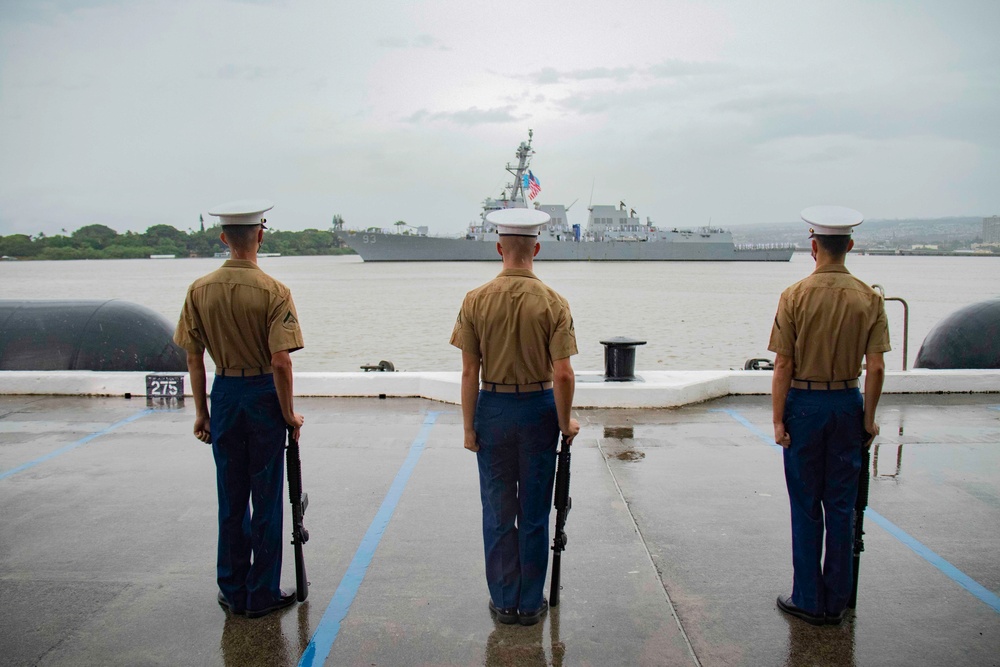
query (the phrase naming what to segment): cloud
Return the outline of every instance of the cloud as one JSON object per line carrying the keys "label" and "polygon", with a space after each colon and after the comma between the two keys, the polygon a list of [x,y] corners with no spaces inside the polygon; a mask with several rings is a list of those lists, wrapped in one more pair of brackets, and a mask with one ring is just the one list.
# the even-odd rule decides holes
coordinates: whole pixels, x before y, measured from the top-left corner
{"label": "cloud", "polygon": [[39,2],[35,0],[5,0],[0,5],[0,21],[19,21],[43,23],[50,23],[60,15],[106,7],[120,7],[125,4],[122,0],[59,0],[55,2]]}
{"label": "cloud", "polygon": [[561,71],[551,67],[544,67],[528,76],[537,85],[548,85],[560,83],[609,80],[621,83],[637,79],[672,79],[676,78],[726,74],[733,74],[738,70],[729,64],[710,62],[693,62],[677,60],[670,60],[646,67],[628,66],[613,67],[599,67]]}
{"label": "cloud", "polygon": [[385,49],[435,49],[443,51],[451,50],[439,40],[430,34],[422,33],[410,39],[398,36],[393,36],[381,37],[377,42],[378,46]]}
{"label": "cloud", "polygon": [[542,85],[558,83],[561,79],[560,73],[555,69],[550,67],[546,67],[535,73],[531,78],[537,84]]}
{"label": "cloud", "polygon": [[379,47],[389,49],[405,49],[409,47],[409,41],[403,37],[381,37],[377,43]]}
{"label": "cloud", "polygon": [[623,82],[632,77],[636,72],[635,67],[592,67],[588,69],[578,69],[561,72],[551,67],[545,67],[528,76],[530,80],[539,85],[548,85],[570,81],[592,81],[609,80]]}
{"label": "cloud", "polygon": [[618,67],[614,68],[600,67],[572,70],[560,72],[552,68],[543,68],[529,76],[534,83],[541,85],[553,84],[568,81],[613,80],[619,82],[625,82],[637,72],[635,67]]}
{"label": "cloud", "polygon": [[441,121],[450,121],[459,125],[470,126],[478,125],[516,122],[524,120],[525,116],[514,115],[515,105],[502,106],[489,109],[480,109],[476,107],[454,112],[438,112],[432,113],[424,109],[419,110],[404,120],[412,123],[419,123]]}
{"label": "cloud", "polygon": [[1000,169],[1000,40],[994,39],[1000,5],[979,0],[895,0],[837,3],[640,0],[613,6],[588,0],[571,5],[514,1],[514,12],[532,16],[515,31],[500,30],[495,6],[451,0],[362,3],[165,0],[0,0],[0,67],[7,96],[0,94],[0,229],[50,232],[101,221],[122,230],[184,220],[207,204],[259,191],[275,198],[306,227],[328,219],[332,202],[356,223],[403,219],[411,223],[443,225],[439,192],[422,200],[428,161],[449,174],[449,194],[469,210],[507,174],[496,165],[529,126],[536,130],[547,199],[567,202],[590,191],[595,176],[611,202],[621,197],[673,219],[768,220],[831,188],[859,197],[867,214],[897,216],[995,210]]}
{"label": "cloud", "polygon": [[740,93],[739,91],[734,91],[735,95],[733,98],[724,100],[713,105],[713,109],[718,112],[740,114],[779,113],[798,113],[815,104],[815,99],[809,96],[801,94],[781,91],[756,91]]}
{"label": "cloud", "polygon": [[574,93],[555,101],[559,108],[585,115],[617,111],[624,113],[640,112],[645,108],[656,106],[667,108],[681,100],[682,96],[677,89],[663,84],[613,92],[605,90]]}
{"label": "cloud", "polygon": [[263,69],[259,66],[239,65],[229,63],[217,69],[217,77],[226,80],[243,80],[250,81],[260,79],[264,77]]}
{"label": "cloud", "polygon": [[[637,113],[658,105],[672,109],[702,112],[714,108],[714,112],[733,111],[744,101],[730,99],[747,86],[761,86],[760,75],[725,63],[666,60],[652,65],[609,68],[601,67],[560,71],[553,68],[542,68],[529,76],[534,84],[561,84],[565,95],[553,102],[558,108],[583,115],[602,114],[610,112]],[[754,104],[766,103],[767,99],[754,97]],[[722,105],[731,103],[737,106],[727,110]]]}
{"label": "cloud", "polygon": [[708,62],[692,62],[677,60],[670,60],[648,67],[647,73],[654,78],[670,78],[725,74],[730,74],[736,71],[736,67],[724,63]]}
{"label": "cloud", "polygon": [[935,95],[925,94],[931,87],[925,82],[886,82],[864,89],[834,88],[803,93],[792,84],[783,89],[776,84],[763,89],[734,90],[732,98],[715,103],[705,111],[731,117],[753,129],[747,136],[757,142],[793,137],[821,137],[829,135],[845,135],[874,140],[884,140],[905,137],[938,137],[969,142],[984,146],[1000,144],[1000,137],[995,130],[995,120],[1000,114],[1000,102],[995,95],[965,84],[959,85],[942,81],[934,84]]}

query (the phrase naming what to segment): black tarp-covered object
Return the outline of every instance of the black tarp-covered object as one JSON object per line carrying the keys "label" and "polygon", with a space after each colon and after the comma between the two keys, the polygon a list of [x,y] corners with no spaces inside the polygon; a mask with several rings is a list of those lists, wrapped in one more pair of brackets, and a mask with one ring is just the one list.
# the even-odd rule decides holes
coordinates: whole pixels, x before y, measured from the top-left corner
{"label": "black tarp-covered object", "polygon": [[186,371],[186,357],[184,351],[172,342],[173,326],[165,317],[147,307],[121,300],[0,300],[0,370],[67,370],[181,372]]}
{"label": "black tarp-covered object", "polygon": [[917,356],[915,367],[935,369],[1000,369],[1000,298],[970,304],[957,311],[938,323],[925,338]]}

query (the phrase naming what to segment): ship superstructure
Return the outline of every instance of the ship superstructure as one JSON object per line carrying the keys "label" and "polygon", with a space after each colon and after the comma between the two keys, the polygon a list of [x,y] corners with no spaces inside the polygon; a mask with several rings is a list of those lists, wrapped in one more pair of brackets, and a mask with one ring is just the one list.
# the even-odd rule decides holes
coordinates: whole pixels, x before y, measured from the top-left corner
{"label": "ship superstructure", "polygon": [[[787,245],[768,245],[736,246],[729,231],[709,226],[692,229],[658,227],[648,216],[643,220],[622,201],[618,205],[594,205],[590,207],[586,228],[568,221],[568,207],[560,204],[532,204],[550,215],[551,219],[538,238],[543,247],[535,261],[789,261],[794,247]],[[499,197],[485,199],[479,219],[469,224],[465,237],[441,237],[429,235],[426,227],[411,228],[401,232],[373,229],[362,231],[335,229],[339,236],[366,261],[494,261],[499,259],[495,245],[498,238],[495,225],[486,220],[486,215],[493,210],[529,207],[525,197],[525,183],[534,151],[532,147],[533,131],[529,130],[528,140],[521,142],[515,154],[516,164],[507,163],[506,169],[513,177]]]}

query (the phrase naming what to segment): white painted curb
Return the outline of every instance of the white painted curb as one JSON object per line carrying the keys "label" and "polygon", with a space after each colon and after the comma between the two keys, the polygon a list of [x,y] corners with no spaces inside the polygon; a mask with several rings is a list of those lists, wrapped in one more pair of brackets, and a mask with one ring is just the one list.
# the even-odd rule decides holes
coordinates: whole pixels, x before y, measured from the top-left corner
{"label": "white painted curb", "polygon": [[[639,371],[635,382],[603,382],[599,372],[578,373],[574,407],[587,408],[659,408],[676,407],[730,395],[770,395],[771,371]],[[417,397],[455,404],[460,403],[460,372],[296,372],[294,384],[296,396],[341,397]],[[135,397],[145,397],[145,372],[46,371],[0,371],[0,395],[122,396],[128,393]],[[963,393],[1000,393],[1000,370],[916,370],[887,372],[883,393],[892,394]],[[185,373],[185,390],[190,396],[190,382]]]}

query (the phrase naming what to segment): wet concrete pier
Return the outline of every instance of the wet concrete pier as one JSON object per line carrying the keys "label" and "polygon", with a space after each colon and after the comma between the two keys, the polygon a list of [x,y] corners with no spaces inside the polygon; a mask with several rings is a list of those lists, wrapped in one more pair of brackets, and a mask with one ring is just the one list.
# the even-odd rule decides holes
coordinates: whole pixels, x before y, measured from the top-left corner
{"label": "wet concrete pier", "polygon": [[[190,436],[193,408],[147,410],[144,399],[0,396],[0,665],[999,665],[1000,645],[1000,395],[946,396],[885,395],[879,410],[882,433],[875,451],[858,608],[841,626],[814,627],[781,614],[774,600],[791,585],[790,523],[779,450],[770,443],[770,405],[767,397],[729,397],[675,409],[598,409],[577,411],[584,428],[575,445],[561,604],[537,627],[501,626],[487,613],[475,455],[463,450],[459,407],[423,399],[296,399],[307,420],[302,439],[303,477],[310,499],[306,557],[311,584],[308,601],[259,620],[231,616],[215,603],[216,482],[210,448]],[[295,583],[290,544],[285,546],[284,585]]]}

